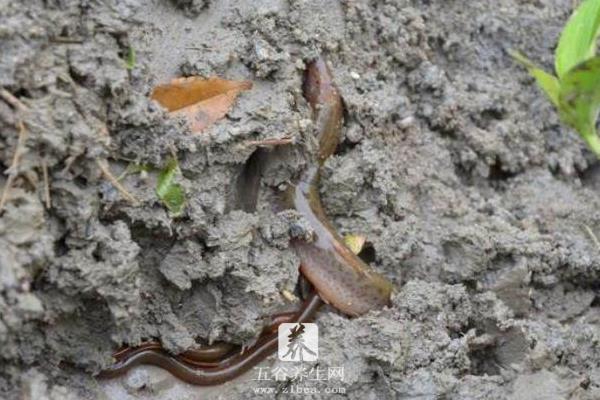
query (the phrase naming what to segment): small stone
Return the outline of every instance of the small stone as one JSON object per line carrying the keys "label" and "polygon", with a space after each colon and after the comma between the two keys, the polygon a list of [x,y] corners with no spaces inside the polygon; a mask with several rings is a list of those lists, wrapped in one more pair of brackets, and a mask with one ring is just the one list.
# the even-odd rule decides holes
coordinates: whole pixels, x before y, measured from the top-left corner
{"label": "small stone", "polygon": [[413,116],[408,116],[399,121],[398,126],[402,129],[406,129],[414,125],[415,120]]}
{"label": "small stone", "polygon": [[161,392],[171,388],[176,382],[172,375],[167,371],[157,367],[149,366],[141,366],[130,371],[125,378],[124,385],[131,394],[144,388],[148,389],[155,393]]}
{"label": "small stone", "polygon": [[312,125],[312,121],[309,119],[301,119],[299,122],[299,126],[301,130],[305,130]]}
{"label": "small stone", "polygon": [[40,317],[43,313],[44,310],[43,305],[39,298],[34,295],[30,293],[26,293],[19,296],[18,309],[25,315],[30,318]]}

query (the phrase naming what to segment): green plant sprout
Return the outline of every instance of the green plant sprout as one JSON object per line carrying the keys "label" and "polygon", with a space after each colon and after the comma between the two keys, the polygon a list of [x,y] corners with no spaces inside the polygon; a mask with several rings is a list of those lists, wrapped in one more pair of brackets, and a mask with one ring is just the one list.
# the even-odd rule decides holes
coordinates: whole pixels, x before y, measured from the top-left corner
{"label": "green plant sprout", "polygon": [[555,76],[541,69],[523,55],[515,51],[510,52],[513,58],[525,66],[552,103],[558,110],[560,118],[563,122],[576,130],[596,156],[600,159],[600,140],[597,135],[595,126],[600,108],[600,56],[596,56],[596,41],[600,32],[600,0],[584,0],[570,17],[561,34],[555,53]]}
{"label": "green plant sprout", "polygon": [[134,69],[136,62],[136,53],[134,48],[130,46],[128,49],[126,57],[126,67],[129,71],[130,70]]}
{"label": "green plant sprout", "polygon": [[159,172],[156,189],[157,196],[172,214],[175,217],[180,216],[183,211],[185,203],[185,195],[182,186],[175,182],[175,178],[179,171],[179,165],[177,159],[173,157],[168,161],[166,167]]}

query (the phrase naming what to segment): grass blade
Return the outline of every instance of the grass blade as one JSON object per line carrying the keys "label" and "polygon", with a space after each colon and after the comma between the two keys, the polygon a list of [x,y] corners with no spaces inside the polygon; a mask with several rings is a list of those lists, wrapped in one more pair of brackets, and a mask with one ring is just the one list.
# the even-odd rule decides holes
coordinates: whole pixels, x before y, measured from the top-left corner
{"label": "grass blade", "polygon": [[598,114],[600,110],[600,57],[593,57],[571,69],[561,80],[559,99],[559,105],[560,115],[563,121],[578,131],[581,136],[596,155],[600,157],[600,141],[598,138],[595,127]]}
{"label": "grass blade", "polygon": [[517,51],[509,51],[510,55],[518,62],[528,69],[528,72],[535,78],[538,85],[544,92],[553,104],[557,109],[559,104],[558,100],[560,85],[558,79],[537,66],[523,55]]}
{"label": "grass blade", "polygon": [[126,59],[126,68],[129,70],[135,69],[134,68],[136,64],[136,53],[134,48],[129,46]]}
{"label": "grass blade", "polygon": [[179,169],[177,160],[173,158],[169,160],[166,167],[160,171],[157,183],[156,192],[159,198],[174,216],[177,216],[181,214],[183,210],[185,202],[185,197],[183,189],[179,184],[174,182]]}
{"label": "grass blade", "polygon": [[570,69],[595,55],[596,39],[598,37],[600,25],[600,0],[585,0],[571,16],[561,34],[555,55],[555,67],[558,77],[562,80],[564,76],[568,73]]}

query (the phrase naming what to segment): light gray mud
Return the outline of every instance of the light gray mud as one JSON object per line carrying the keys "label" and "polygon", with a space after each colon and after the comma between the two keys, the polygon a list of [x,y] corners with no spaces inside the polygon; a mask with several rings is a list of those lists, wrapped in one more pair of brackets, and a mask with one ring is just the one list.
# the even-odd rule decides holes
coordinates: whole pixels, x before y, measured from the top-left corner
{"label": "light gray mud", "polygon": [[[0,221],[0,398],[62,399],[75,398],[254,398],[257,386],[287,391],[294,382],[256,381],[256,370],[227,385],[202,390],[184,385],[156,368],[139,368],[120,380],[99,382],[92,375],[111,363],[111,352],[120,345],[155,338],[176,353],[200,339],[247,343],[259,333],[262,316],[292,305],[281,293],[295,291],[298,261],[288,245],[290,227],[305,225],[293,212],[276,212],[269,202],[275,189],[290,180],[315,150],[309,109],[300,92],[304,62],[324,52],[346,103],[345,140],[336,156],[326,162],[321,188],[324,205],[340,232],[367,235],[370,262],[396,284],[392,307],[350,321],[326,308],[319,315],[321,368],[344,367],[344,381],[304,385],[321,389],[341,385],[349,398],[460,399],[600,399],[599,260],[600,210],[598,164],[574,134],[560,125],[554,110],[505,51],[515,47],[550,69],[552,49],[573,1],[276,1],[26,1],[0,0],[0,85],[27,105],[24,112],[0,100],[0,163],[8,169],[17,145],[19,119],[24,121],[27,135],[17,175]],[[242,94],[227,117],[199,136],[191,136],[181,121],[171,120],[148,97],[152,86],[176,76],[194,74],[252,80],[255,88]],[[296,139],[265,171],[256,213],[236,210],[231,193],[241,167],[256,148],[252,141],[287,136]],[[173,219],[155,196],[156,170],[165,164],[173,148],[180,160],[187,205],[183,215]],[[129,173],[120,182],[141,204],[133,205],[101,175],[96,160],[107,160],[112,173],[119,176],[130,163],[151,166],[149,173]],[[48,168],[51,208],[45,208],[43,165]],[[136,67],[127,71],[124,60],[130,46],[137,51]],[[297,397],[336,397],[314,394]]]}

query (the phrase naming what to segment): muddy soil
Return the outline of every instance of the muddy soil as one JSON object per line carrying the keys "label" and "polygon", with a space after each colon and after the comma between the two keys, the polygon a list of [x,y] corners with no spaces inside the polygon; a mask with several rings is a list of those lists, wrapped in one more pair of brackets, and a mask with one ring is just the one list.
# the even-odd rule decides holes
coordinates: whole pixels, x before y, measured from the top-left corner
{"label": "muddy soil", "polygon": [[[0,399],[142,399],[257,398],[256,387],[274,390],[263,398],[286,397],[299,379],[258,381],[257,369],[223,386],[201,389],[183,384],[158,368],[142,367],[115,381],[96,380],[93,375],[112,363],[111,354],[117,347],[153,338],[175,353],[201,340],[249,343],[259,333],[263,316],[295,305],[285,291],[297,295],[298,259],[289,247],[290,229],[303,223],[296,213],[272,207],[272,200],[316,152],[311,114],[300,90],[305,62],[325,53],[345,102],[344,142],[325,165],[320,191],[326,210],[340,232],[366,235],[369,263],[395,283],[391,307],[351,320],[326,307],[319,314],[320,368],[344,368],[343,380],[300,382],[313,393],[294,395],[299,398],[410,399],[600,399],[600,199],[600,166],[573,132],[561,126],[554,110],[506,50],[519,49],[551,70],[553,45],[574,4],[569,0],[428,1],[278,0],[251,1],[35,0],[23,2],[0,0],[0,121],[0,162],[7,171],[21,136],[20,157],[0,222]],[[253,90],[242,94],[228,115],[202,135],[191,136],[183,122],[171,119],[148,97],[152,86],[188,74],[253,80]],[[235,195],[237,178],[259,140],[291,136],[296,144],[270,150],[278,155],[263,174],[256,211],[241,211]],[[155,196],[156,175],[174,151],[180,162],[187,203],[183,216],[173,217]],[[138,202],[133,204],[99,171],[104,159],[120,183]],[[125,67],[129,47],[136,51],[134,68]],[[284,365],[273,357],[260,366],[271,369]],[[324,394],[339,386],[346,394]]]}

